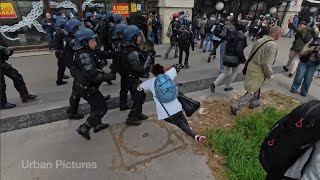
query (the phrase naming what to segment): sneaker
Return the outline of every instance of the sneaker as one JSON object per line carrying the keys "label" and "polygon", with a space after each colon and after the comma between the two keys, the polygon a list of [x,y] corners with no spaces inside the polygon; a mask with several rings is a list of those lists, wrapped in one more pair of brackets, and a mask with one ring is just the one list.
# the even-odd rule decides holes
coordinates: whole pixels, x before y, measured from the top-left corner
{"label": "sneaker", "polygon": [[141,123],[141,121],[137,118],[128,117],[127,121],[126,119],[126,124],[129,125],[139,126]]}
{"label": "sneaker", "polygon": [[137,119],[142,121],[143,120],[147,120],[148,118],[148,116],[143,114],[140,114],[140,116],[139,114],[137,118],[139,118]]}
{"label": "sneaker", "polygon": [[82,125],[78,127],[80,128],[76,129],[76,130],[78,133],[79,134],[86,139],[89,140],[91,139],[90,134],[90,132],[89,132],[91,128],[85,124]]}
{"label": "sneaker", "polygon": [[68,83],[67,82],[67,81],[58,81],[56,82],[57,86],[63,85]]}
{"label": "sneaker", "polygon": [[230,109],[233,116],[237,116],[237,111],[238,111],[235,107],[231,106],[230,105]]}
{"label": "sneaker", "polygon": [[291,89],[290,92],[292,93],[296,93],[298,91],[294,90]]}
{"label": "sneaker", "polygon": [[199,142],[204,143],[206,141],[206,137],[204,136],[196,135],[195,138],[196,141]]}
{"label": "sneaker", "polygon": [[95,133],[99,133],[98,132],[109,127],[109,124],[106,124],[102,123],[93,128],[93,132]]}
{"label": "sneaker", "polygon": [[283,71],[284,69],[286,73],[287,72],[289,71],[286,66],[283,66]]}
{"label": "sneaker", "polygon": [[83,114],[76,113],[74,114],[68,114],[68,118],[72,120],[79,120],[85,117],[84,116]]}
{"label": "sneaker", "polygon": [[16,107],[16,104],[13,104],[8,102],[3,105],[2,104],[0,109],[10,109]]}
{"label": "sneaker", "polygon": [[211,92],[214,93],[215,93],[215,84],[213,82],[212,85],[210,87]]}
{"label": "sneaker", "polygon": [[293,74],[289,74],[289,78],[292,78],[293,76]]}
{"label": "sneaker", "polygon": [[226,91],[232,91],[234,89],[231,87],[227,87],[223,90]]}
{"label": "sneaker", "polygon": [[35,95],[28,94],[26,95],[21,96],[22,102],[25,103],[26,103],[36,100],[37,96]]}

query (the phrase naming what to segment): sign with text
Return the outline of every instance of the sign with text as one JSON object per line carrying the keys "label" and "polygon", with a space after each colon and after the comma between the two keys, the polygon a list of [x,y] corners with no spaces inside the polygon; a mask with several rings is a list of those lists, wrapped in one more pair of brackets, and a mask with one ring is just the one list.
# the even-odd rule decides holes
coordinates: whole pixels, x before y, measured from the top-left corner
{"label": "sign with text", "polygon": [[12,19],[17,18],[16,12],[15,11],[13,7],[13,4],[10,2],[0,2],[0,19]]}
{"label": "sign with text", "polygon": [[131,3],[131,12],[137,12],[137,4],[135,3]]}
{"label": "sign with text", "polygon": [[113,11],[115,14],[119,14],[125,16],[125,17],[129,16],[130,11],[129,10],[129,4],[127,3],[114,3],[113,6]]}

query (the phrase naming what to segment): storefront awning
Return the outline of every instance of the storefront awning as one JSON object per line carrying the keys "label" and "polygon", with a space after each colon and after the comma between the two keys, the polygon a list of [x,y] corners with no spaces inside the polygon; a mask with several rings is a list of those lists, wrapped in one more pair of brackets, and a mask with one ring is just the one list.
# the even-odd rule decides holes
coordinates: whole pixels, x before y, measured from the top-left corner
{"label": "storefront awning", "polygon": [[307,0],[308,2],[316,4],[320,4],[320,1],[318,0]]}

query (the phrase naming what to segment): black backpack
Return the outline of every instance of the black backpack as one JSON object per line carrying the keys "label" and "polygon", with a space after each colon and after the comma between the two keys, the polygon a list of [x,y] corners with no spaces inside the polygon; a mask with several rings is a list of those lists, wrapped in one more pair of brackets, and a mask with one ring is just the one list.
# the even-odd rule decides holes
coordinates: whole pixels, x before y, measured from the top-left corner
{"label": "black backpack", "polygon": [[320,100],[314,100],[301,105],[296,108],[290,113],[277,122],[272,128],[267,136],[264,140],[261,146],[259,158],[261,164],[264,169],[268,174],[267,179],[271,179],[276,180],[282,178],[290,166],[294,164],[299,157],[320,138]]}
{"label": "black backpack", "polygon": [[222,36],[223,26],[219,24],[217,25],[216,25],[214,30],[213,33],[215,36],[221,38]]}

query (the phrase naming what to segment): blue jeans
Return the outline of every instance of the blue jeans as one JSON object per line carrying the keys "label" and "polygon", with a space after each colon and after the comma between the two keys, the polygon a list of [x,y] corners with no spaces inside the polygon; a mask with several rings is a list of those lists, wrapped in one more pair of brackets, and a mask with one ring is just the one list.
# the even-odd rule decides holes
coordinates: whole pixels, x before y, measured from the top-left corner
{"label": "blue jeans", "polygon": [[49,49],[53,48],[52,47],[53,39],[53,32],[46,32],[46,36],[48,43]]}
{"label": "blue jeans", "polygon": [[223,65],[224,59],[225,49],[226,43],[224,42],[225,43],[221,43],[220,46],[220,71],[223,70],[224,70],[224,66]]}
{"label": "blue jeans", "polygon": [[[292,85],[291,90],[293,91],[297,91],[299,88],[301,86],[301,95],[302,95],[306,96],[308,92],[310,86],[313,79],[313,77],[317,68],[317,67],[314,63],[310,62],[304,63],[300,62],[297,69],[295,78]],[[302,87],[301,85],[302,84]]]}
{"label": "blue jeans", "polygon": [[147,38],[147,40],[149,40],[153,42],[154,42],[154,38],[153,31],[148,31]]}
{"label": "blue jeans", "polygon": [[161,41],[160,37],[161,31],[161,29],[157,29],[157,35],[158,43],[157,44],[159,45]]}
{"label": "blue jeans", "polygon": [[288,35],[290,39],[291,38],[293,34],[293,29],[291,27],[287,35],[285,36],[288,37]]}
{"label": "blue jeans", "polygon": [[207,50],[208,43],[210,43],[209,47],[209,51],[212,51],[213,44],[213,40],[212,37],[213,39],[213,34],[211,33],[207,33],[205,41],[206,41],[204,47],[203,51],[204,49],[204,51]]}

